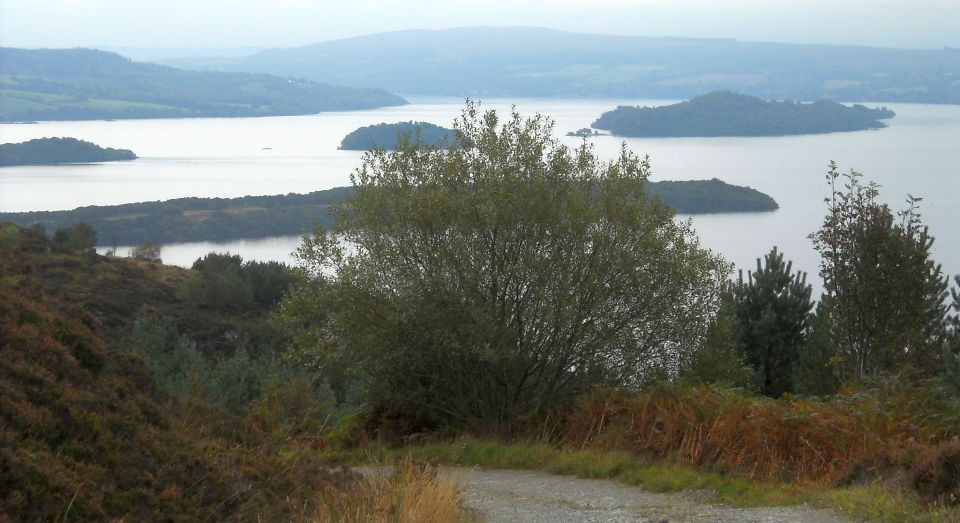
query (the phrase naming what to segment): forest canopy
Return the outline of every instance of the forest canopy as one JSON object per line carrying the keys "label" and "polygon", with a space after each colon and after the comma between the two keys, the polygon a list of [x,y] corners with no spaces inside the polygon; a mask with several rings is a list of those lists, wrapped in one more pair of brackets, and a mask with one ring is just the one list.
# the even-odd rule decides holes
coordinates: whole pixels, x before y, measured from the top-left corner
{"label": "forest canopy", "polygon": [[362,127],[348,134],[341,142],[339,149],[346,150],[357,150],[366,151],[377,147],[389,150],[395,150],[403,136],[412,141],[420,140],[424,145],[437,147],[458,146],[459,142],[457,135],[453,130],[426,122],[411,122],[383,123]]}
{"label": "forest canopy", "polygon": [[750,96],[724,91],[719,91],[673,105],[654,107],[621,106],[603,114],[592,124],[593,128],[608,130],[614,135],[632,137],[700,137],[723,136],[777,136],[866,130],[887,127],[881,120],[895,117],[895,112],[885,108],[870,109],[862,105],[847,106],[827,100],[805,103],[789,101],[766,101]]}
{"label": "forest canopy", "polygon": [[132,151],[124,149],[104,148],[93,143],[73,138],[39,138],[20,143],[12,143],[0,144],[0,167],[24,165],[51,165],[75,163],[94,163],[114,161],[134,160],[138,157]]}
{"label": "forest canopy", "polygon": [[[52,231],[79,222],[88,223],[99,232],[100,241],[105,244],[115,241],[124,245],[133,245],[148,241],[155,243],[194,241],[215,241],[303,234],[317,224],[325,228],[333,223],[328,211],[329,206],[344,202],[354,191],[348,186],[310,193],[232,198],[182,198],[159,202],[146,202],[106,206],[90,206],[68,211],[45,211],[10,213],[0,213],[0,223],[10,222],[25,226],[39,224]],[[776,210],[779,205],[770,196],[751,188],[732,185],[715,180],[646,182],[646,189],[650,195],[661,199],[677,212],[687,214],[729,212],[755,212]]]}

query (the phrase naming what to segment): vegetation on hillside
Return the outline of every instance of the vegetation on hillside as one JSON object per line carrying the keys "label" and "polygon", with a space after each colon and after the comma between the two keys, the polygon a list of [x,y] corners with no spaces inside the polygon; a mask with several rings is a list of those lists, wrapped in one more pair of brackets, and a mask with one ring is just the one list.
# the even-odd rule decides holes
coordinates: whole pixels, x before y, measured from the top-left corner
{"label": "vegetation on hillside", "polygon": [[[701,342],[716,307],[727,265],[698,243],[688,223],[675,221],[673,211],[645,191],[650,164],[626,151],[610,163],[601,162],[587,145],[572,151],[552,137],[552,122],[540,117],[524,120],[515,112],[502,121],[495,111],[481,112],[469,103],[455,126],[471,149],[425,149],[406,142],[394,153],[378,150],[368,153],[354,176],[356,192],[347,205],[337,208],[338,221],[330,231],[317,230],[298,251],[304,278],[284,306],[283,318],[302,358],[322,368],[345,365],[366,379],[365,396],[371,407],[414,428],[433,429],[448,424],[505,423],[518,417],[546,413],[597,386],[635,387],[674,375]],[[317,326],[302,333],[304,323]]]}
{"label": "vegetation on hillside", "polygon": [[[0,520],[158,520],[377,521],[451,521],[460,510],[455,486],[437,477],[435,470],[404,465],[385,479],[367,478],[346,470],[335,471],[312,453],[335,407],[320,382],[281,365],[264,322],[273,297],[289,282],[263,277],[290,269],[241,262],[232,256],[214,255],[198,261],[205,276],[223,266],[227,285],[250,285],[252,300],[227,307],[178,297],[193,286],[194,272],[140,260],[103,257],[84,250],[74,251],[47,239],[40,231],[0,225],[0,402]],[[228,268],[240,264],[239,274]]]}
{"label": "vegetation on hillside", "polygon": [[411,122],[383,123],[362,127],[351,132],[342,141],[338,149],[367,151],[376,148],[395,150],[404,136],[409,140],[419,142],[423,145],[435,147],[448,147],[459,146],[459,139],[453,130],[425,122]]}
{"label": "vegetation on hillside", "polygon": [[641,36],[582,34],[530,27],[469,27],[434,31],[398,31],[323,42],[301,47],[265,50],[249,57],[214,62],[199,60],[181,62],[185,66],[294,76],[356,87],[378,87],[401,93],[462,97],[539,97],[685,99],[725,88],[766,99],[870,101],[960,104],[960,53],[955,49],[892,49],[857,46],[833,46],[741,41],[730,39],[653,38]]}
{"label": "vegetation on hillside", "polygon": [[323,111],[363,109],[406,104],[402,98],[378,89],[361,89],[333,86],[300,79],[278,77],[262,74],[185,71],[159,65],[134,62],[116,54],[90,49],[28,49],[0,48],[0,121],[117,119],[128,118],[226,117],[312,114]]}
{"label": "vegetation on hillside", "polygon": [[[0,213],[0,222],[7,221],[24,226],[40,225],[50,230],[66,228],[76,223],[87,223],[99,231],[99,245],[139,245],[146,241],[156,244],[191,241],[216,241],[302,234],[311,231],[315,224],[328,229],[334,221],[329,212],[330,206],[345,202],[354,191],[348,186],[310,193],[232,198],[184,198],[158,202],[147,202],[106,206],[83,207],[70,211],[48,211]],[[736,186],[714,180],[646,182],[646,189],[651,196],[659,197],[678,212],[690,214],[722,212],[754,212],[775,210],[779,206],[771,197],[752,188]]]}
{"label": "vegetation on hillside", "polygon": [[878,188],[831,164],[824,222],[810,237],[820,254],[824,293],[814,306],[810,286],[778,249],[772,249],[747,276],[731,281],[727,263],[701,246],[689,227],[648,190],[649,163],[625,150],[612,162],[600,162],[588,143],[571,150],[554,138],[549,120],[483,112],[470,103],[455,126],[472,147],[440,149],[403,141],[396,151],[371,150],[332,208],[333,225],[303,238],[299,267],[245,261],[227,253],[210,253],[187,270],[158,264],[149,245],[129,260],[95,254],[96,229],[77,223],[46,236],[43,227],[0,227],[0,519],[425,520],[458,517],[456,490],[431,468],[407,462],[388,480],[367,478],[330,468],[384,443],[438,442],[414,448],[412,454],[445,462],[539,468],[594,477],[612,477],[658,490],[711,488],[722,501],[740,503],[809,503],[834,508],[856,519],[957,522],[960,485],[960,276],[950,281],[931,257],[933,237],[922,224],[916,197],[899,213],[878,202]]}
{"label": "vegetation on hillside", "polygon": [[885,108],[869,109],[861,105],[848,106],[825,100],[809,103],[766,101],[754,97],[725,91],[718,91],[676,104],[658,107],[641,107],[619,106],[615,110],[604,113],[592,124],[593,128],[608,130],[614,135],[633,137],[699,137],[722,136],[775,136],[878,129],[886,126],[880,119],[893,118],[894,112]]}
{"label": "vegetation on hillside", "polygon": [[92,143],[72,138],[39,138],[20,143],[10,143],[0,144],[0,167],[22,165],[50,165],[74,163],[96,163],[114,161],[132,160],[138,158],[131,150],[122,149],[104,148]]}

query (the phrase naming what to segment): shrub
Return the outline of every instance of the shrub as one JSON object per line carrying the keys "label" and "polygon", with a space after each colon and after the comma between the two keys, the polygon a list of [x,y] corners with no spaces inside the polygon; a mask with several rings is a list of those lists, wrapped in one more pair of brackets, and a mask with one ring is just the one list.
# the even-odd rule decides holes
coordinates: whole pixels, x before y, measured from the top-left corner
{"label": "shrub", "polygon": [[581,401],[569,414],[560,431],[563,445],[576,448],[591,446],[626,451],[645,458],[668,459],[740,473],[754,479],[837,482],[850,477],[855,468],[874,463],[908,468],[917,451],[960,435],[960,402],[951,396],[936,379],[918,380],[908,375],[872,383],[868,387],[842,390],[836,397],[817,399],[787,395],[775,400],[724,388],[659,385],[638,394],[615,390],[598,391]]}
{"label": "shrub", "polygon": [[65,228],[57,229],[54,234],[53,241],[59,248],[73,252],[88,252],[93,250],[97,243],[97,231],[91,226],[85,223],[79,222]]}
{"label": "shrub", "polygon": [[604,163],[587,145],[571,151],[552,136],[552,122],[538,116],[525,120],[516,112],[502,122],[494,110],[481,114],[471,103],[455,126],[471,147],[460,149],[426,149],[403,143],[396,152],[372,151],[352,178],[357,192],[339,211],[336,228],[306,237],[298,253],[306,280],[282,310],[302,349],[323,369],[346,360],[370,382],[367,400],[384,411],[408,418],[412,427],[498,423],[571,403],[579,395],[597,385],[636,387],[663,377],[674,377],[702,343],[716,310],[727,265],[713,253],[701,247],[688,222],[676,221],[670,208],[647,193],[648,162],[624,149],[616,159]]}
{"label": "shrub", "polygon": [[140,259],[152,262],[161,262],[160,247],[149,241],[133,248],[130,252],[130,256],[137,259]]}
{"label": "shrub", "polygon": [[934,449],[917,462],[911,471],[909,479],[911,485],[916,489],[923,499],[929,502],[941,502],[951,504],[960,504],[960,443],[954,442],[947,442]]}

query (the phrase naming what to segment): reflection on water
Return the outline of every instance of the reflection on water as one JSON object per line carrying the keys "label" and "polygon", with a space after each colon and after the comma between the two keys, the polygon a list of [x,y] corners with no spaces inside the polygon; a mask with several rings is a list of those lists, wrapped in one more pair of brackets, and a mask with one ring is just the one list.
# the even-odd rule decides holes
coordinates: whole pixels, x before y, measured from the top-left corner
{"label": "reflection on water", "polygon": [[[623,140],[636,153],[651,155],[655,179],[681,180],[719,178],[729,183],[750,186],[773,196],[782,206],[776,213],[704,215],[693,218],[703,243],[743,268],[752,268],[756,259],[776,245],[815,281],[818,261],[807,236],[821,225],[827,188],[824,178],[828,162],[835,160],[843,170],[854,168],[881,185],[881,198],[898,209],[908,193],[922,197],[922,218],[937,239],[933,254],[950,274],[960,273],[960,165],[960,106],[887,104],[899,114],[883,130],[794,137],[740,138],[622,139],[605,135],[590,139],[601,158],[614,158]],[[360,153],[336,150],[341,138],[358,127],[374,123],[419,120],[448,126],[462,108],[462,99],[421,99],[408,106],[355,112],[324,113],[310,116],[232,119],[158,120],[99,122],[44,122],[34,125],[0,125],[0,141],[18,141],[45,136],[72,136],[112,147],[130,148],[144,158],[135,162],[81,166],[0,168],[0,210],[49,210],[190,196],[232,196],[305,192],[348,184],[350,172],[358,165]],[[621,104],[659,104],[653,101],[520,99],[487,101],[484,106],[508,112],[513,102],[521,112],[538,112],[555,118],[557,135],[589,125],[602,112]],[[165,246],[162,255],[166,262],[187,265],[209,250],[230,250],[251,259],[288,260],[298,241],[295,237],[221,243],[200,242]],[[579,145],[580,138],[560,136],[564,144]]]}

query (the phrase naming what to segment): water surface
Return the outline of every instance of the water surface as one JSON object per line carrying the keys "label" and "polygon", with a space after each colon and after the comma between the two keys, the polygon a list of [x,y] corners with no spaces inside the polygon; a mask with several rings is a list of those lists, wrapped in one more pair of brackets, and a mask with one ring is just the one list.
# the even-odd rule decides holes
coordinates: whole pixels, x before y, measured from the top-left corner
{"label": "water surface", "polygon": [[[614,158],[623,142],[636,153],[650,155],[656,180],[721,179],[729,183],[754,187],[775,197],[782,209],[768,213],[702,215],[692,218],[705,246],[715,249],[741,267],[752,268],[755,259],[777,244],[798,267],[815,275],[819,262],[807,236],[818,228],[825,212],[823,200],[828,190],[824,176],[831,159],[845,170],[854,168],[881,185],[881,199],[900,209],[907,193],[924,198],[920,211],[936,239],[935,257],[950,274],[960,272],[960,106],[905,104],[886,104],[899,114],[882,130],[791,137],[623,139],[605,136],[590,139],[601,157]],[[0,141],[11,142],[47,136],[71,136],[107,146],[133,149],[142,159],[133,162],[53,167],[17,167],[0,169],[0,211],[50,210],[191,196],[218,197],[305,192],[349,184],[349,174],[359,164],[360,152],[336,150],[341,138],[358,127],[383,122],[418,120],[449,126],[462,109],[462,100],[414,98],[409,106],[362,111],[324,113],[310,116],[226,119],[147,120],[63,122],[0,126]],[[601,113],[621,104],[660,105],[668,101],[518,99],[485,101],[483,106],[505,112],[514,104],[523,114],[538,112],[556,119],[556,135],[587,126]],[[202,242],[164,246],[162,254],[166,262],[187,265],[207,250],[231,250],[252,259],[288,260],[299,239],[287,238],[219,243]],[[560,140],[576,146],[581,139],[563,136]]]}

